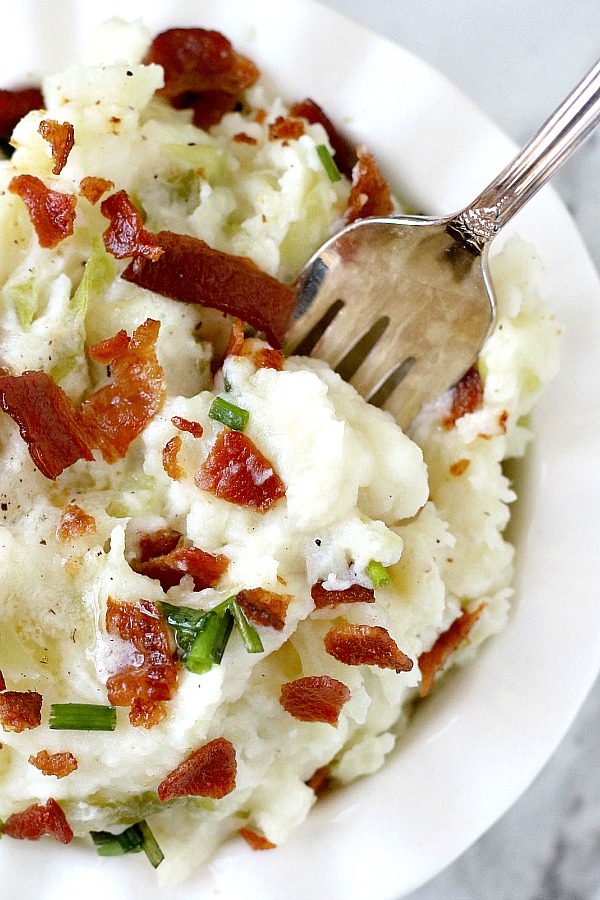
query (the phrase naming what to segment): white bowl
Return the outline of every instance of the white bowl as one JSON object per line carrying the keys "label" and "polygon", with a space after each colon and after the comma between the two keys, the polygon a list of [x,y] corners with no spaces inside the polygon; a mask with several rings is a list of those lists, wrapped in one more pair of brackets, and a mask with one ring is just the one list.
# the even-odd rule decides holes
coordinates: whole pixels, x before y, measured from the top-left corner
{"label": "white bowl", "polygon": [[[600,434],[600,383],[596,364],[600,342],[600,283],[569,215],[548,187],[517,217],[512,229],[534,243],[546,266],[545,293],[564,331],[561,374],[546,393],[534,416],[535,445],[516,475],[520,496],[511,529],[517,548],[517,601],[506,631],[486,644],[475,663],[452,674],[423,706],[382,770],[320,801],[308,819],[287,844],[270,853],[251,853],[240,840],[224,846],[209,867],[179,888],[158,888],[153,870],[139,857],[101,859],[91,849],[1,840],[2,895],[13,899],[70,900],[151,896],[157,900],[217,900],[283,898],[290,900],[394,900],[425,882],[460,854],[503,814],[534,779],[570,725],[600,668],[600,606],[596,601],[600,579],[597,458]],[[290,100],[312,97],[354,140],[366,142],[399,194],[426,213],[451,212],[468,202],[509,159],[515,148],[482,113],[439,74],[398,47],[310,0],[108,0],[97,5],[81,0],[32,0],[2,5],[0,32],[6,38],[0,62],[0,84],[7,87],[74,62],[91,27],[111,15],[143,19],[154,32],[173,24],[218,28],[258,64],[271,87]]]}

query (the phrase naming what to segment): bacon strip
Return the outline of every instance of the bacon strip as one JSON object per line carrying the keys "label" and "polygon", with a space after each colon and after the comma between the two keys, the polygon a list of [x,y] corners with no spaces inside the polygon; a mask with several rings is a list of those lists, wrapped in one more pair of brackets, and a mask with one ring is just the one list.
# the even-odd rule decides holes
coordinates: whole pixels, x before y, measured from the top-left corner
{"label": "bacon strip", "polygon": [[126,191],[122,190],[103,200],[100,208],[103,215],[110,220],[110,224],[103,234],[103,238],[106,250],[118,259],[122,259],[131,256],[141,256],[153,261],[158,260],[164,252],[154,236],[143,228],[143,221],[141,215],[129,197]]}
{"label": "bacon strip", "polygon": [[240,318],[266,334],[269,343],[279,347],[288,328],[295,297],[292,289],[263,272],[248,259],[227,254],[211,248],[199,239],[162,230],[154,236],[164,253],[155,263],[137,256],[123,272],[122,278],[137,285],[177,301],[207,306]]}
{"label": "bacon strip", "polygon": [[390,668],[399,673],[411,670],[413,665],[412,661],[397,645],[386,629],[379,626],[357,625],[345,622],[332,627],[325,636],[324,641],[326,652],[339,661],[348,665],[372,665],[382,668]]}
{"label": "bacon strip", "polygon": [[352,178],[352,171],[357,159],[355,147],[340,134],[321,107],[316,104],[312,99],[308,98],[294,104],[290,108],[290,115],[305,118],[310,124],[322,124],[328,136],[329,142],[334,152],[336,164],[339,170],[349,178]]}
{"label": "bacon strip", "polygon": [[446,429],[453,428],[457,421],[465,415],[475,412],[483,406],[484,386],[477,368],[472,366],[465,374],[452,388],[452,403],[449,415],[443,420],[443,424]]}
{"label": "bacon strip", "polygon": [[340,712],[343,706],[350,698],[351,694],[349,688],[341,682],[329,676],[325,675],[299,678],[294,681],[282,684],[281,688],[280,703],[286,711],[299,720],[309,722],[322,722],[337,727]]}
{"label": "bacon strip", "polygon": [[34,691],[21,692],[17,691],[4,691],[0,696],[0,723],[4,731],[10,731],[19,733],[27,729],[37,728],[41,722],[42,695]]}
{"label": "bacon strip", "polygon": [[55,776],[58,778],[66,777],[78,768],[78,762],[71,752],[60,752],[51,754],[46,750],[41,750],[36,756],[30,755],[29,759],[29,763],[40,770],[45,776]]}
{"label": "bacon strip", "polygon": [[66,163],[70,152],[74,144],[74,127],[68,122],[60,123],[55,120],[49,120],[45,119],[40,122],[38,129],[39,134],[50,144],[52,156],[54,163],[52,170],[53,174],[59,175]]}
{"label": "bacon strip", "polygon": [[65,238],[73,234],[77,199],[76,195],[63,193],[49,189],[37,176],[26,174],[14,176],[8,186],[10,192],[21,197],[27,208],[41,248],[53,249]]}
{"label": "bacon strip", "polygon": [[213,555],[196,547],[175,549],[164,555],[153,557],[142,562],[138,559],[134,559],[131,563],[131,567],[138,573],[159,581],[162,588],[165,592],[175,585],[179,584],[185,575],[192,575],[194,590],[199,591],[211,587],[215,587],[229,565],[229,559],[223,555]]}
{"label": "bacon strip", "polygon": [[15,90],[0,89],[0,139],[9,139],[17,123],[30,111],[42,108],[44,103],[41,91],[36,87]]}
{"label": "bacon strip", "polygon": [[238,593],[236,599],[249,620],[258,625],[272,627],[279,631],[283,630],[288,607],[292,599],[292,595],[283,595],[259,587],[254,589],[243,590]]}
{"label": "bacon strip", "polygon": [[317,609],[324,608],[328,606],[337,606],[338,604],[360,602],[373,603],[375,599],[374,589],[365,587],[358,584],[354,584],[347,588],[342,590],[328,590],[322,586],[322,581],[312,585],[311,590],[311,596]]}
{"label": "bacon strip", "polygon": [[393,210],[393,206],[388,186],[380,172],[375,158],[362,146],[357,148],[358,159],[352,171],[352,185],[345,217],[347,224],[357,219],[372,216],[389,216]]}
{"label": "bacon strip", "polygon": [[36,841],[46,834],[52,836],[60,843],[67,844],[71,842],[74,836],[73,832],[67,821],[63,811],[56,801],[50,798],[44,806],[33,804],[20,813],[13,814],[6,820],[1,828],[3,834],[15,839]]}
{"label": "bacon strip", "polygon": [[482,603],[472,612],[464,611],[451,625],[448,630],[439,636],[429,651],[422,653],[418,659],[418,663],[422,678],[419,694],[422,698],[427,695],[433,686],[436,674],[442,669],[449,657],[468,636],[473,626],[481,614],[486,604]]}
{"label": "bacon strip", "polygon": [[225,429],[220,432],[214,445],[200,470],[196,473],[195,482],[197,486],[220,498],[255,510],[260,513],[266,513],[277,501],[285,496],[285,486],[268,461],[249,438],[241,432]]}
{"label": "bacon strip", "polygon": [[194,751],[167,776],[158,787],[159,800],[164,802],[181,796],[201,796],[219,800],[235,789],[237,767],[235,749],[229,741],[223,738],[218,738]]}
{"label": "bacon strip", "polygon": [[258,851],[273,849],[277,846],[262,835],[260,835],[253,831],[244,827],[240,827],[237,831],[253,850]]}

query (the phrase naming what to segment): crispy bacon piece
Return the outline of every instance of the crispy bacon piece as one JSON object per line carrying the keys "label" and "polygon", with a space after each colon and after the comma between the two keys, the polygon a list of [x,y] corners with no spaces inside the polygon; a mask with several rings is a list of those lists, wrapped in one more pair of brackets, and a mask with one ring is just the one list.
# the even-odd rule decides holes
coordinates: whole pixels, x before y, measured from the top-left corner
{"label": "crispy bacon piece", "polygon": [[141,215],[129,197],[126,191],[121,190],[105,199],[100,206],[103,215],[110,220],[110,224],[103,234],[103,238],[106,250],[118,259],[122,259],[131,256],[141,256],[153,261],[158,260],[164,252],[154,236],[143,228],[143,221]]}
{"label": "crispy bacon piece", "polygon": [[43,108],[44,101],[41,91],[36,87],[15,90],[0,89],[0,139],[9,139],[17,123],[30,111]]}
{"label": "crispy bacon piece", "polygon": [[137,727],[142,726],[149,729],[158,724],[166,718],[167,714],[166,702],[160,701],[150,701],[137,698],[132,702],[129,714],[129,720],[132,725]]}
{"label": "crispy bacon piece", "polygon": [[450,474],[457,477],[463,474],[470,465],[470,460],[467,458],[461,458],[453,463],[449,466],[449,470]]}
{"label": "crispy bacon piece", "polygon": [[274,122],[269,125],[269,140],[273,141],[278,140],[290,140],[297,139],[304,134],[304,124],[300,118],[296,118],[292,116],[287,117],[279,116]]}
{"label": "crispy bacon piece", "polygon": [[244,335],[244,323],[239,317],[234,317],[231,324],[231,329],[228,344],[226,350],[225,356],[238,356],[242,354],[245,342]]}
{"label": "crispy bacon piece", "polygon": [[167,528],[142,535],[139,539],[137,558],[140,563],[144,563],[156,557],[162,556],[169,553],[176,548],[180,540],[183,536],[181,532],[171,528]]}
{"label": "crispy bacon piece", "polygon": [[74,144],[74,127],[68,122],[60,123],[55,120],[45,119],[40,122],[38,129],[39,134],[50,144],[52,156],[54,163],[52,170],[53,174],[58,175],[63,169],[67,161],[70,152]]}
{"label": "crispy bacon piece", "polygon": [[418,663],[422,678],[419,694],[422,698],[427,695],[433,685],[436,675],[443,667],[449,657],[468,636],[473,626],[481,614],[486,604],[482,602],[473,612],[463,611],[445,632],[439,636],[429,651],[422,653],[418,659]]}
{"label": "crispy bacon piece", "polygon": [[165,86],[157,92],[166,98],[177,108],[193,108],[195,125],[206,128],[219,122],[224,114],[233,110],[244,91],[258,80],[259,71],[250,60],[235,52],[230,42],[219,32],[196,28],[175,28],[161,33],[154,39],[144,60],[144,64],[157,63],[164,68]]}
{"label": "crispy bacon piece", "polygon": [[281,685],[280,703],[286,711],[299,720],[309,722],[322,722],[337,727],[340,712],[343,706],[350,698],[350,691],[346,685],[330,676],[325,675],[304,677]]}
{"label": "crispy bacon piece", "polygon": [[253,351],[252,358],[257,368],[271,368],[280,371],[283,369],[285,358],[282,352],[277,349],[263,347]]}
{"label": "crispy bacon piece", "polygon": [[305,118],[310,124],[322,124],[328,136],[330,144],[335,155],[335,160],[339,170],[349,178],[352,178],[352,171],[357,159],[355,147],[340,134],[323,110],[310,97],[291,105],[290,112],[292,116]]}
{"label": "crispy bacon piece", "polygon": [[[106,626],[109,635],[116,636],[132,644],[141,658],[141,662],[127,666],[119,672],[109,677],[107,684],[109,702],[116,706],[128,706],[139,700],[145,703],[170,700],[175,693],[178,675],[177,655],[172,633],[159,608],[152,601],[142,600],[136,602],[116,601],[109,597],[107,605]],[[139,718],[144,709],[137,704],[130,715],[131,724],[144,724],[148,727],[155,723],[150,716],[147,724]]]}
{"label": "crispy bacon piece", "polygon": [[16,839],[37,841],[45,834],[52,836],[60,843],[67,844],[71,842],[74,836],[63,811],[56,801],[50,798],[44,806],[32,804],[23,811],[12,815],[5,821],[1,829],[3,834]]}
{"label": "crispy bacon piece", "polygon": [[321,582],[317,582],[311,586],[311,596],[317,609],[324,608],[328,606],[336,606],[343,603],[349,603],[360,602],[373,603],[375,600],[375,594],[373,589],[354,584],[347,588],[342,590],[329,590],[323,587]]}
{"label": "crispy bacon piece", "polygon": [[66,237],[73,234],[77,199],[76,195],[63,193],[49,189],[37,176],[26,174],[14,176],[8,186],[10,192],[21,197],[27,208],[41,247],[51,249],[55,247]]}
{"label": "crispy bacon piece", "polygon": [[182,466],[178,463],[177,458],[182,445],[182,440],[180,436],[175,436],[168,440],[162,452],[162,459],[163,467],[168,476],[176,481],[181,481],[185,476],[185,471]]}
{"label": "crispy bacon piece", "polygon": [[10,731],[19,733],[27,729],[37,728],[41,722],[42,695],[34,691],[19,692],[15,691],[4,691],[0,696],[0,723],[5,733]]}
{"label": "crispy bacon piece", "polygon": [[258,851],[273,849],[277,846],[276,845],[263,836],[245,827],[241,827],[237,831],[253,850]]}
{"label": "crispy bacon piece", "polygon": [[270,463],[247,436],[241,432],[223,429],[219,434],[213,447],[195,478],[196,485],[217,497],[255,510],[260,513],[266,513],[277,501],[285,496],[285,486]]}
{"label": "crispy bacon piece", "polygon": [[411,670],[413,665],[412,661],[397,645],[386,629],[380,626],[357,625],[345,622],[332,626],[325,636],[324,641],[326,652],[339,661],[348,665],[372,665],[382,668],[390,668],[399,673]]}
{"label": "crispy bacon piece", "polygon": [[60,540],[66,543],[71,541],[86,534],[95,534],[97,529],[95,520],[93,516],[86,514],[82,508],[75,504],[68,504],[64,510],[60,525],[57,530],[57,535]]}
{"label": "crispy bacon piece", "polygon": [[29,763],[40,770],[45,775],[60,778],[66,777],[78,768],[78,762],[71,752],[59,752],[51,754],[46,750],[41,750],[36,756],[30,755],[29,759]]}
{"label": "crispy bacon piece", "polygon": [[162,588],[165,592],[175,585],[179,584],[185,575],[192,575],[194,590],[199,591],[209,587],[215,587],[221,577],[228,567],[229,559],[223,555],[213,555],[196,547],[183,548],[183,547],[163,555],[150,558],[143,562],[135,558],[131,563],[131,567],[137,572],[159,581]]}
{"label": "crispy bacon piece", "polygon": [[244,324],[241,319],[235,317],[232,322],[229,340],[225,356],[244,356],[250,358],[257,368],[272,368],[278,371],[283,369],[285,358],[281,350],[270,347],[258,346],[259,342],[254,338],[244,339]]}
{"label": "crispy bacon piece", "polygon": [[237,594],[237,601],[249,620],[258,625],[272,627],[279,631],[283,630],[288,607],[292,599],[291,595],[279,594],[259,587],[254,589],[242,590]]}
{"label": "crispy bacon piece", "polygon": [[200,438],[203,434],[203,428],[201,424],[197,422],[188,420],[188,419],[178,416],[173,416],[171,419],[171,423],[180,430],[191,434],[195,438]]}
{"label": "crispy bacon piece", "polygon": [[109,190],[114,187],[114,182],[100,177],[92,176],[85,176],[80,183],[80,195],[84,197],[93,205],[97,203],[101,196]]}
{"label": "crispy bacon piece", "polygon": [[312,776],[306,781],[307,786],[311,788],[317,797],[323,794],[327,789],[331,783],[331,772],[329,766],[325,765],[316,769]]}
{"label": "crispy bacon piece", "polygon": [[162,230],[155,236],[164,253],[158,261],[154,262],[138,257],[132,261],[122,274],[124,279],[177,301],[205,305],[240,318],[266,334],[269,343],[280,346],[288,326],[295,297],[292,289],[263,272],[248,259],[227,254],[211,248],[199,239]]}
{"label": "crispy bacon piece", "polygon": [[194,751],[167,776],[158,787],[159,800],[165,801],[184,796],[201,796],[219,800],[235,789],[237,767],[235,749],[228,739],[218,738]]}
{"label": "crispy bacon piece", "polygon": [[245,132],[240,132],[232,135],[232,140],[237,143],[244,143],[250,145],[256,145],[258,140]]}
{"label": "crispy bacon piece", "polygon": [[443,420],[443,424],[446,429],[454,427],[456,421],[466,415],[474,412],[481,408],[483,403],[484,389],[480,375],[476,367],[471,367],[460,380],[452,387],[452,402],[449,415]]}
{"label": "crispy bacon piece", "polygon": [[347,224],[357,219],[372,216],[389,216],[393,210],[393,206],[388,186],[380,172],[374,157],[362,146],[357,148],[358,159],[352,171],[352,185],[345,217]]}
{"label": "crispy bacon piece", "polygon": [[130,339],[124,331],[88,349],[92,360],[110,365],[113,382],[97,390],[81,404],[80,411],[89,428],[94,429],[99,436],[97,444],[106,462],[114,462],[125,455],[131,442],[139,435],[164,402],[166,388],[163,370],[157,359],[155,346],[161,322],[149,319],[135,329]]}

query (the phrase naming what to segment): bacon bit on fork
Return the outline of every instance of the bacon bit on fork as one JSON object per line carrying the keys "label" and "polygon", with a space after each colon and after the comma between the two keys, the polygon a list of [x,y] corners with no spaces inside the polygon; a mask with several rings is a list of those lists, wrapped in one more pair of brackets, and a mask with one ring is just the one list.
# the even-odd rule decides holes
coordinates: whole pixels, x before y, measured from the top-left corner
{"label": "bacon bit on fork", "polygon": [[380,626],[357,625],[345,622],[332,626],[324,638],[325,650],[337,660],[348,665],[372,665],[382,668],[390,668],[399,673],[410,671],[413,666],[413,662],[397,645],[386,629]]}
{"label": "bacon bit on fork", "polygon": [[321,722],[337,727],[341,710],[344,704],[350,699],[351,693],[347,686],[341,682],[327,675],[298,678],[294,681],[282,684],[281,689],[280,703],[286,711],[299,720],[309,722]]}
{"label": "bacon bit on fork", "polygon": [[100,208],[103,215],[110,220],[110,224],[103,234],[104,243],[107,251],[118,259],[122,259],[131,256],[141,256],[153,261],[158,260],[164,252],[154,235],[144,229],[141,215],[125,191],[121,190],[103,201]]}
{"label": "bacon bit on fork", "polygon": [[80,183],[80,195],[86,199],[94,206],[103,194],[114,187],[114,182],[100,177],[92,176],[85,176]]}
{"label": "bacon bit on fork", "polygon": [[440,671],[451,654],[468,636],[473,626],[481,614],[486,604],[482,602],[473,612],[463,611],[459,617],[450,625],[449,629],[439,636],[429,651],[422,653],[418,659],[418,663],[422,678],[419,693],[421,697],[425,697],[433,686],[436,674]]}
{"label": "bacon bit on fork", "polygon": [[235,750],[232,744],[226,738],[218,738],[194,751],[167,776],[158,787],[159,800],[163,802],[182,796],[201,796],[219,800],[235,789],[237,767]]}
{"label": "bacon bit on fork", "polygon": [[164,470],[170,478],[176,481],[181,481],[185,476],[185,471],[182,466],[178,463],[177,458],[182,446],[182,440],[180,436],[176,435],[167,441],[162,451],[162,462]]}
{"label": "bacon bit on fork", "polygon": [[57,535],[60,541],[67,543],[86,534],[95,534],[97,529],[94,517],[87,514],[77,504],[68,504],[64,510],[60,525],[57,530]]}
{"label": "bacon bit on fork", "polygon": [[78,768],[78,762],[71,752],[60,752],[51,754],[46,750],[41,750],[36,756],[30,755],[29,759],[29,763],[40,770],[45,776],[55,776],[60,779],[69,775]]}
{"label": "bacon bit on fork", "polygon": [[67,161],[70,152],[74,144],[74,127],[68,122],[60,123],[54,120],[45,119],[40,122],[38,129],[39,134],[50,144],[52,156],[54,163],[52,170],[53,174],[58,175],[63,169]]}
{"label": "bacon bit on fork", "polygon": [[260,851],[277,848],[276,845],[263,836],[258,834],[250,829],[241,826],[237,831],[253,850]]}
{"label": "bacon bit on fork", "polygon": [[248,619],[255,624],[272,627],[279,631],[283,630],[288,607],[292,599],[291,595],[279,594],[259,587],[254,589],[242,590],[238,593],[236,599]]}
{"label": "bacon bit on fork", "polygon": [[19,691],[4,691],[0,695],[0,724],[5,732],[11,731],[19,733],[27,729],[33,729],[39,726],[41,722],[42,695],[34,691],[19,692]]}
{"label": "bacon bit on fork", "polygon": [[188,420],[188,419],[178,416],[174,416],[171,418],[171,422],[177,429],[191,434],[195,438],[200,438],[203,434],[203,428],[201,424],[197,422]]}
{"label": "bacon bit on fork", "polygon": [[359,146],[357,150],[358,159],[352,171],[352,185],[345,217],[347,224],[357,219],[372,216],[389,216],[393,210],[393,206],[388,186],[380,172],[374,157],[367,150],[364,146]]}
{"label": "bacon bit on fork", "polygon": [[347,603],[362,602],[371,603],[375,602],[375,596],[374,589],[365,587],[358,584],[354,584],[347,588],[342,590],[329,590],[323,587],[321,582],[317,582],[311,586],[311,596],[317,609],[321,609],[330,606],[336,606],[340,604]]}
{"label": "bacon bit on fork", "polygon": [[40,246],[47,249],[53,249],[65,238],[73,234],[77,199],[76,195],[63,193],[47,188],[41,180],[35,176],[27,174],[14,176],[7,187],[10,192],[21,197],[28,209],[31,221],[37,235]]}
{"label": "bacon bit on fork", "polygon": [[450,413],[443,421],[443,426],[447,429],[454,427],[457,420],[480,409],[483,405],[484,387],[479,373],[476,367],[471,367],[460,380],[451,388],[452,400]]}
{"label": "bacon bit on fork", "polygon": [[17,123],[30,111],[43,108],[44,101],[41,91],[36,87],[15,90],[0,89],[0,139],[9,139]]}
{"label": "bacon bit on fork", "polygon": [[249,438],[241,432],[224,429],[219,434],[214,445],[200,470],[196,473],[195,482],[198,487],[224,500],[253,509],[262,514],[270,510],[277,501],[285,496],[285,486],[268,461]]}
{"label": "bacon bit on fork", "polygon": [[67,844],[71,842],[74,836],[63,811],[56,801],[50,798],[44,806],[33,804],[21,812],[9,816],[0,829],[3,834],[15,839],[36,841],[46,834],[52,836],[60,843]]}

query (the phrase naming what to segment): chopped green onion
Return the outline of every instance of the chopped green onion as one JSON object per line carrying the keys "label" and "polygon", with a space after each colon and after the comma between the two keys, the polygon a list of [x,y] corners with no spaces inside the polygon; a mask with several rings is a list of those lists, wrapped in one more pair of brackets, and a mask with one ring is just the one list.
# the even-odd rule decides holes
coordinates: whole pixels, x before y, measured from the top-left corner
{"label": "chopped green onion", "polygon": [[144,851],[155,869],[163,860],[164,856],[151,830],[144,820],[129,827],[121,833],[116,835],[106,831],[90,832],[93,841],[97,848],[98,854],[102,856],[117,856]]}
{"label": "chopped green onion", "polygon": [[216,641],[219,635],[220,625],[219,617],[216,612],[210,611],[203,618],[200,624],[195,637],[188,651],[184,656],[184,663],[187,669],[196,674],[203,674],[211,669],[214,663],[213,650]]}
{"label": "chopped green onion", "polygon": [[111,706],[92,704],[66,703],[62,704],[51,704],[49,724],[50,729],[65,730],[114,731],[116,726],[116,709]]}
{"label": "chopped green onion", "polygon": [[206,612],[197,610],[187,607],[173,605],[163,601],[159,601],[158,605],[168,624],[173,628],[177,644],[184,654],[188,652],[193,641],[197,634],[200,623],[206,614]]}
{"label": "chopped green onion", "polygon": [[234,615],[228,607],[218,621],[218,629],[216,633],[214,643],[211,652],[212,658],[216,664],[220,664],[224,652],[234,624]]}
{"label": "chopped green onion", "polygon": [[379,562],[375,560],[371,560],[366,567],[366,571],[373,584],[373,588],[379,588],[385,586],[390,583],[391,577],[386,568]]}
{"label": "chopped green onion", "polygon": [[326,146],[323,144],[316,147],[317,153],[329,178],[333,182],[338,182],[341,178],[341,174],[330,152]]}
{"label": "chopped green onion", "polygon": [[164,859],[164,855],[150,828],[145,820],[138,823],[138,827],[143,837],[143,849],[148,859],[154,868],[157,868]]}
{"label": "chopped green onion", "polygon": [[237,626],[246,649],[250,653],[254,653],[263,652],[264,650],[260,637],[254,626],[250,624],[244,612],[234,596],[230,601],[230,607],[233,613],[235,620]]}
{"label": "chopped green onion", "polygon": [[209,412],[209,417],[237,431],[243,432],[247,424],[249,417],[249,412],[220,397],[216,397],[211,406]]}

